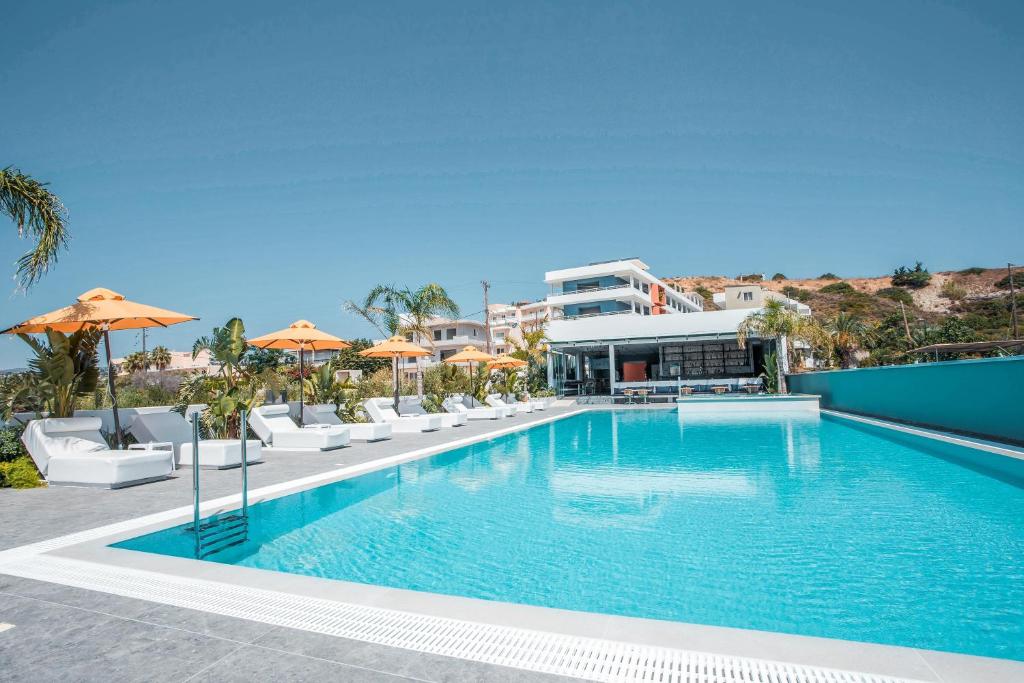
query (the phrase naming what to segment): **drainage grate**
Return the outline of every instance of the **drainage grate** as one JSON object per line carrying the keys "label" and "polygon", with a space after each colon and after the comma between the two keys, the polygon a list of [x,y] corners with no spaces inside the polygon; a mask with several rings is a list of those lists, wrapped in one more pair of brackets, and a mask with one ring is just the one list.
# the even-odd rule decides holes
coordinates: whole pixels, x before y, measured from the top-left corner
{"label": "drainage grate", "polygon": [[275,625],[416,651],[539,672],[602,681],[647,681],[661,683],[907,683],[903,679],[755,659],[701,653],[463,621],[332,601],[292,594],[43,555],[14,560],[0,566],[2,573],[78,587]]}

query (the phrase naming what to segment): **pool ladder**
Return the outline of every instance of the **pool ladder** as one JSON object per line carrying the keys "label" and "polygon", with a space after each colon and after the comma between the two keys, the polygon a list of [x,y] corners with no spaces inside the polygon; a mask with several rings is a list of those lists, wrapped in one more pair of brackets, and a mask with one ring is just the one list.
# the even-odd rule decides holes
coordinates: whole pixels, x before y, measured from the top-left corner
{"label": "pool ladder", "polygon": [[243,409],[240,414],[241,458],[242,488],[240,509],[230,514],[216,516],[205,521],[201,521],[200,512],[199,422],[200,417],[198,412],[192,412],[193,494],[193,524],[185,529],[194,536],[194,554],[197,559],[204,559],[218,552],[243,543],[248,539],[249,521],[248,517],[247,466],[247,411]]}

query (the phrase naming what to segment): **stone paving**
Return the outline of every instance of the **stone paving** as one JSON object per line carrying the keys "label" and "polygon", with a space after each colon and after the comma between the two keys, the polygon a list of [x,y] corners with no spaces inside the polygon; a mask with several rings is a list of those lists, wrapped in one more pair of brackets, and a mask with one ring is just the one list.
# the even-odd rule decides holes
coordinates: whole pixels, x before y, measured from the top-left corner
{"label": "stone paving", "polygon": [[[350,681],[558,681],[556,677],[349,640],[0,574],[0,681],[292,681],[315,680]],[[60,487],[18,491],[0,489],[0,549],[10,548],[144,515],[191,504],[191,469],[182,469],[172,479],[119,490]],[[424,434],[398,434],[388,442],[358,443],[337,451],[312,455],[271,457],[249,469],[249,489],[277,483],[482,434],[576,409],[553,407],[546,411],[494,421],[473,421],[463,427]],[[201,470],[202,499],[206,500],[237,493],[241,487],[239,470]]]}

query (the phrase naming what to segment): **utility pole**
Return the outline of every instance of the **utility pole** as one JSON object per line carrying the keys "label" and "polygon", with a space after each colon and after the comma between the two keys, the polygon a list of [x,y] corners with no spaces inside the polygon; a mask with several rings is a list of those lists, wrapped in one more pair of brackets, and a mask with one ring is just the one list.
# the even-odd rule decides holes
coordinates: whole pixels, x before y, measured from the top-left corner
{"label": "utility pole", "polygon": [[901,311],[908,343],[912,344],[913,342],[911,332],[909,326],[905,309],[903,302],[901,300],[900,305]]}
{"label": "utility pole", "polygon": [[1011,304],[1012,328],[1012,339],[1019,339],[1018,321],[1016,295],[1013,267],[1014,267],[1012,263],[1008,263],[1007,268],[1010,286]]}
{"label": "utility pole", "polygon": [[483,305],[485,320],[485,335],[486,353],[491,354],[491,339],[489,314],[488,305],[488,296],[490,284],[487,280],[482,280],[481,283],[483,290]]}

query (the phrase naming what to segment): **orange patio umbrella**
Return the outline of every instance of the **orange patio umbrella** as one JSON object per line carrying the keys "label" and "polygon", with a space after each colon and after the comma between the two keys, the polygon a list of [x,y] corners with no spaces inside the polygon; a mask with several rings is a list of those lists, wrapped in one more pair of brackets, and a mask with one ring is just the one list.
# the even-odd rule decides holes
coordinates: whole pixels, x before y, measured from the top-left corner
{"label": "orange patio umbrella", "polygon": [[119,447],[122,443],[115,386],[115,371],[111,363],[109,331],[167,326],[199,319],[196,317],[127,300],[123,295],[105,288],[95,288],[80,295],[75,304],[29,319],[1,332],[5,334],[43,333],[48,329],[65,333],[73,333],[83,329],[102,329],[108,370],[108,390],[111,397],[116,441]]}
{"label": "orange patio umbrella", "polygon": [[393,362],[394,388],[394,408],[397,413],[399,409],[400,384],[399,379],[397,359],[401,357],[418,357],[431,355],[431,351],[410,342],[400,335],[395,335],[384,341],[379,343],[372,347],[359,352],[363,357],[380,358],[391,358]]}
{"label": "orange patio umbrella", "polygon": [[495,357],[480,350],[473,346],[469,345],[463,348],[463,350],[443,360],[443,362],[451,364],[468,364],[471,382],[471,403],[475,402],[475,376],[473,372],[473,364],[480,362],[488,363],[494,361]]}
{"label": "orange patio umbrella", "polygon": [[491,361],[486,364],[489,369],[498,369],[517,368],[527,366],[528,362],[514,357],[507,354],[503,354],[496,357]]}
{"label": "orange patio umbrella", "polygon": [[287,328],[247,340],[248,345],[263,349],[297,350],[299,354],[299,372],[300,394],[299,425],[303,425],[304,415],[304,351],[335,350],[350,348],[350,344],[341,339],[316,328],[314,324],[306,320],[299,320],[294,322]]}
{"label": "orange patio umbrella", "polygon": [[401,357],[419,357],[431,355],[431,351],[410,342],[400,335],[395,335],[384,341],[377,344],[372,347],[359,352],[361,356],[372,358],[391,358],[393,362],[394,388],[394,409],[398,413],[399,405],[400,385],[399,381],[397,359]]}

